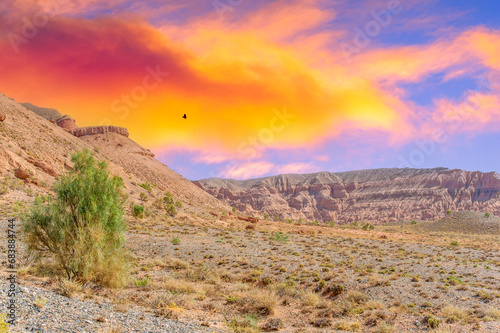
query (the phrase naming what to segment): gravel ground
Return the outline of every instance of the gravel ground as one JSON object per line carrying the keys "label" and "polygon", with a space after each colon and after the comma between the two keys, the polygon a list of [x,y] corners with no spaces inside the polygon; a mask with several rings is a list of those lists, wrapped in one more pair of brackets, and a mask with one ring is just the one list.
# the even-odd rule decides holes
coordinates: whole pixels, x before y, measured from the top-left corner
{"label": "gravel ground", "polygon": [[[99,304],[92,301],[84,301],[65,297],[43,289],[18,286],[15,300],[18,306],[16,314],[18,323],[12,328],[12,332],[75,332],[84,333],[111,332],[112,326],[121,328],[120,332],[174,332],[181,333],[204,332],[217,332],[213,329],[208,329],[192,323],[169,320],[155,316],[138,307],[132,308],[126,313],[113,311],[111,304],[107,303]],[[1,292],[0,297],[1,308],[0,312],[7,313],[6,305],[9,300],[7,296],[9,287],[7,281],[1,280],[0,285]],[[37,298],[48,300],[41,308],[36,306]]]}

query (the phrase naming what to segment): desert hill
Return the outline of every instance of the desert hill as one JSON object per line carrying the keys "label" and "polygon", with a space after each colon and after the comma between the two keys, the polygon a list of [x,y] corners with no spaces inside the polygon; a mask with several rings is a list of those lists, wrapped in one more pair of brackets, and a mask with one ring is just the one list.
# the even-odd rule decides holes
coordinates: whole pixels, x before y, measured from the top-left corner
{"label": "desert hill", "polygon": [[365,221],[373,223],[415,219],[422,220],[433,220],[443,216],[447,210],[458,211],[472,210],[500,214],[500,175],[495,172],[485,173],[477,171],[451,170],[445,168],[425,169],[407,169],[378,169],[336,173],[324,172],[300,175],[283,175],[242,181],[213,178],[200,180],[194,183],[209,193],[244,212],[252,214],[266,213],[273,217],[278,213],[281,219],[335,221],[343,223],[354,221]]}
{"label": "desert hill", "polygon": [[[162,192],[169,191],[177,199],[184,203],[184,212],[188,214],[206,214],[211,210],[230,210],[225,205],[155,159],[152,153],[128,138],[128,130],[112,126],[78,127],[70,116],[55,118],[56,114],[48,109],[33,106],[29,109],[0,93],[0,114],[4,120],[0,122],[0,177],[14,179],[15,176],[24,179],[35,192],[44,192],[49,190],[56,177],[72,166],[70,159],[73,152],[86,148],[95,151],[97,158],[107,161],[111,172],[123,178],[131,201],[138,201],[139,193],[146,192],[150,197],[161,196]],[[138,185],[148,183],[154,186],[150,193]],[[1,196],[0,200],[8,200],[8,196]]]}

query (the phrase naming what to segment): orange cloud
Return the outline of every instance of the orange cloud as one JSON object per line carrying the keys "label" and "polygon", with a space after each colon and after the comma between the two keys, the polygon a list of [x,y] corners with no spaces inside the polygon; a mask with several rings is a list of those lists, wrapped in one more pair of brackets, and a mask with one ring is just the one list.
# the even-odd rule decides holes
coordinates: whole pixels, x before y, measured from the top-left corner
{"label": "orange cloud", "polygon": [[[481,29],[468,31],[451,40],[443,39],[427,45],[367,49],[347,65],[340,48],[332,48],[346,32],[323,30],[323,26],[336,17],[335,13],[322,7],[319,1],[304,0],[292,2],[285,7],[281,1],[249,13],[236,22],[221,22],[215,12],[175,25],[164,21],[158,28],[137,17],[121,16],[87,19],[60,14],[54,17],[33,36],[18,44],[19,53],[15,53],[7,34],[13,32],[22,36],[22,22],[11,21],[2,23],[0,45],[3,56],[0,65],[3,92],[19,100],[56,108],[75,117],[80,126],[108,123],[128,128],[133,139],[144,145],[155,148],[180,148],[204,153],[197,160],[204,163],[221,163],[230,155],[240,159],[260,157],[262,151],[271,148],[309,147],[333,138],[350,129],[373,130],[388,133],[389,143],[398,145],[419,135],[416,107],[406,100],[405,91],[397,87],[400,82],[418,82],[432,73],[447,72],[462,75],[480,68],[498,68],[498,48],[500,32]],[[65,10],[71,13],[91,10],[102,4],[79,0]],[[485,98],[478,110],[490,114],[497,100]],[[228,170],[226,175],[249,175],[248,166]],[[274,166],[265,163],[249,165],[262,172]],[[29,1],[10,1],[12,7],[24,7]],[[285,109],[290,117],[282,120],[275,111]],[[442,100],[437,107],[439,112],[447,102]],[[187,113],[187,121],[180,117]]]}

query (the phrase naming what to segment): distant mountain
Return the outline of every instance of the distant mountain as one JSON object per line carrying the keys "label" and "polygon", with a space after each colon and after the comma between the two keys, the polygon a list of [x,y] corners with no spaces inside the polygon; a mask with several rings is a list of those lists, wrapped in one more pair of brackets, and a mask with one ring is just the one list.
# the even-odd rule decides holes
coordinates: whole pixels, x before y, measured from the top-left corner
{"label": "distant mountain", "polygon": [[401,220],[434,220],[444,216],[447,210],[458,211],[486,211],[500,215],[500,175],[495,172],[484,173],[442,168],[428,169],[378,169],[336,173],[323,172],[308,174],[283,175],[243,181],[213,178],[193,182],[209,193],[244,212],[258,216],[268,213],[273,218],[277,213],[282,219],[336,221],[342,223],[357,221],[364,221],[378,223]]}
{"label": "distant mountain", "polygon": [[48,120],[56,120],[62,118],[63,116],[58,110],[51,108],[45,108],[34,105],[30,103],[22,103],[23,106],[39,115],[40,116]]}

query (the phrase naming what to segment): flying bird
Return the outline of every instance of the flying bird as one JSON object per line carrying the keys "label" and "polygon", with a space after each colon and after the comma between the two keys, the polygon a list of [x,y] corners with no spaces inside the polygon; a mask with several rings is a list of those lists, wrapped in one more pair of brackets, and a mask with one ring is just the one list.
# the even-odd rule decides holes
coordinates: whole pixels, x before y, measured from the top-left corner
{"label": "flying bird", "polygon": [[187,119],[187,115],[185,113],[182,118],[185,119]]}

